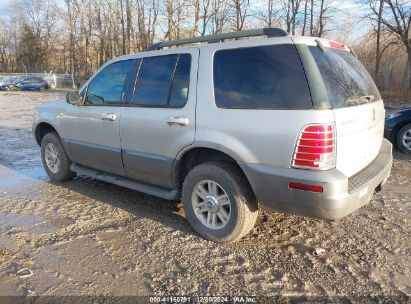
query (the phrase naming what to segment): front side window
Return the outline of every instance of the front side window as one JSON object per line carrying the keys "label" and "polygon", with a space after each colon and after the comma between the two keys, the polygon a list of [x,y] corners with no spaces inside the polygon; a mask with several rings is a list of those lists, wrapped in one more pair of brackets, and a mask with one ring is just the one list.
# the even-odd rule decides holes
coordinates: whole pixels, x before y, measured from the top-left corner
{"label": "front side window", "polygon": [[310,109],[313,107],[309,90],[304,71],[298,54],[294,45],[288,44],[274,45],[253,47],[232,49],[217,51],[214,56],[214,89],[216,105],[221,108],[240,109]]}
{"label": "front side window", "polygon": [[106,67],[92,80],[88,86],[87,93],[84,104],[87,105],[117,105],[122,103],[122,94],[124,90],[127,74],[129,70],[132,65],[132,60],[126,60],[122,61],[116,62]]}
{"label": "front side window", "polygon": [[144,58],[141,64],[137,79],[133,101],[134,104],[146,107],[181,107],[185,105],[188,97],[189,79],[191,64],[191,56],[188,54],[175,54],[169,55]]}

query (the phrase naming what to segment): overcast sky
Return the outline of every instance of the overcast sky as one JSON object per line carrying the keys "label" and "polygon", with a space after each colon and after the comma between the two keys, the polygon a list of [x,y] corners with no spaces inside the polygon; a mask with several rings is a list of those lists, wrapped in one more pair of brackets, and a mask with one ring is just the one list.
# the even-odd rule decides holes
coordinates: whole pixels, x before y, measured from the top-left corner
{"label": "overcast sky", "polygon": [[7,11],[9,7],[9,5],[13,3],[15,1],[11,0],[0,0],[0,15],[2,16],[7,15],[8,12]]}

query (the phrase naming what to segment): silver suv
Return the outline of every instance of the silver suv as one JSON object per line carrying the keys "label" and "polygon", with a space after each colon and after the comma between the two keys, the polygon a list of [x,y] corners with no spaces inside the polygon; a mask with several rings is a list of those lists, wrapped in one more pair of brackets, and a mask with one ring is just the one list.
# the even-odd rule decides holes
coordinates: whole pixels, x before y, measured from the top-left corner
{"label": "silver suv", "polygon": [[386,181],[390,173],[392,161],[392,145],[383,138],[384,120],[384,104],[374,83],[351,49],[340,43],[312,37],[293,37],[279,29],[264,29],[158,43],[145,52],[115,58],[103,65],[78,93],[69,93],[65,100],[48,103],[37,107],[32,130],[41,149],[44,168],[53,181],[67,181],[77,174],[88,176],[169,200],[182,199],[186,217],[194,229],[204,238],[218,242],[230,242],[238,240],[253,228],[259,208],[325,219],[335,219],[345,216],[367,203]]}

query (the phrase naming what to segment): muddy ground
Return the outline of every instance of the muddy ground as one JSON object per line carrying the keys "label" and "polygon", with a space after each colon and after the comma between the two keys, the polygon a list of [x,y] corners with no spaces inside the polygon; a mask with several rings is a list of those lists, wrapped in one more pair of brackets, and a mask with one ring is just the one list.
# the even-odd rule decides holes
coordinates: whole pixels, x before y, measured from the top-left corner
{"label": "muddy ground", "polygon": [[61,183],[50,182],[41,165],[39,148],[31,135],[32,108],[38,104],[61,97],[62,93],[0,92],[0,295],[102,295],[106,296],[133,295],[255,295],[292,297],[305,296],[312,299],[321,296],[344,302],[350,301],[357,302],[374,301],[376,296],[388,301],[408,301],[411,294],[411,158],[397,151],[391,176],[385,189],[373,197],[371,203],[349,216],[337,221],[331,222],[275,213],[262,212],[258,224],[251,233],[235,244],[221,245],[206,241],[197,236],[184,219],[180,203],[173,203],[85,177],[78,177],[71,182]]}

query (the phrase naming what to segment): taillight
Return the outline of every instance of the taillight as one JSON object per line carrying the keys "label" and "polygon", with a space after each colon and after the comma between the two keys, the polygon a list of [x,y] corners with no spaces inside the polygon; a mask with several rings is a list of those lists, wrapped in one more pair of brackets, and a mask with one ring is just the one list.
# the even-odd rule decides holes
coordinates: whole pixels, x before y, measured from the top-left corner
{"label": "taillight", "polygon": [[336,141],[335,128],[334,124],[312,124],[304,127],[300,133],[297,142],[293,156],[292,167],[297,168],[302,168],[324,170],[335,168],[336,158]]}

